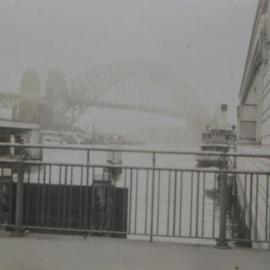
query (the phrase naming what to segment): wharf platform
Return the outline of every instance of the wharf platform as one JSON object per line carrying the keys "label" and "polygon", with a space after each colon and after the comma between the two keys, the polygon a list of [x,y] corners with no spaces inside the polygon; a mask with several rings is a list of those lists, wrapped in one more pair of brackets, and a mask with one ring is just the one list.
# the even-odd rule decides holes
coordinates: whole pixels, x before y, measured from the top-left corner
{"label": "wharf platform", "polygon": [[101,270],[162,270],[167,269],[174,270],[229,270],[233,269],[246,270],[252,270],[256,269],[265,270],[269,270],[270,260],[269,251],[250,249],[218,249],[212,246],[192,245],[165,243],[155,242],[151,243],[143,241],[106,238],[92,237],[85,238],[76,236],[42,235],[36,234],[30,234],[21,238],[11,237],[2,233],[0,236],[0,269],[7,270],[71,270],[78,269],[82,270],[86,269]]}

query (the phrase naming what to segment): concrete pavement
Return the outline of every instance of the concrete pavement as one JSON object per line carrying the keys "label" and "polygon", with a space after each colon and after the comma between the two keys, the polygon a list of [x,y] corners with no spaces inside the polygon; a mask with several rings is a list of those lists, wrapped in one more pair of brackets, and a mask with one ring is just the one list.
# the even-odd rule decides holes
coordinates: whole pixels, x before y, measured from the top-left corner
{"label": "concrete pavement", "polygon": [[177,270],[212,270],[217,269],[224,270],[237,269],[238,266],[240,270],[268,270],[270,265],[270,252],[263,250],[235,249],[222,250],[209,246],[205,246],[164,243],[156,242],[152,243],[142,241],[92,237],[85,238],[69,236],[43,235],[33,234],[23,238],[19,238],[4,236],[0,236],[0,270],[70,270],[82,270],[86,269],[103,270],[122,270],[126,269],[135,270]]}

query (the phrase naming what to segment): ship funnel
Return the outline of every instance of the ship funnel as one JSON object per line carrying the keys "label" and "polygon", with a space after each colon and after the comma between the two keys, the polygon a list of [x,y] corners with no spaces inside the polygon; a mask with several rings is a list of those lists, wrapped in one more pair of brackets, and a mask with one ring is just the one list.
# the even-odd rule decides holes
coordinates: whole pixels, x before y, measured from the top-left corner
{"label": "ship funnel", "polygon": [[220,110],[221,110],[220,113],[220,123],[221,127],[225,128],[227,125],[227,114],[228,108],[227,104],[222,104]]}

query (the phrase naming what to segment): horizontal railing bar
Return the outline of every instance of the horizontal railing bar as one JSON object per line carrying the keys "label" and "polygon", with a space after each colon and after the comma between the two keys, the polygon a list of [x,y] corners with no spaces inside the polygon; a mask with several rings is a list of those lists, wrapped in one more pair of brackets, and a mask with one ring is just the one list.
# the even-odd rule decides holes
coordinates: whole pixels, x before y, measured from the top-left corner
{"label": "horizontal railing bar", "polygon": [[[96,233],[113,234],[120,234],[129,236],[148,237],[150,236],[150,233],[145,233],[147,234],[141,233],[126,232],[120,231],[100,230],[93,230],[81,229],[67,228],[53,227],[49,227],[43,226],[45,227],[37,226],[29,226],[25,225],[21,227],[25,230],[33,230],[47,232],[51,231],[60,232],[70,232],[86,234]],[[164,234],[153,234],[154,237],[167,238],[180,238],[187,239],[216,240],[216,238],[208,237],[202,237],[190,236],[180,235],[182,236],[177,235],[173,236]],[[12,229],[16,227],[15,225],[5,224],[0,224],[0,226],[5,226],[3,227]]]}
{"label": "horizontal railing bar", "polygon": [[209,155],[213,156],[232,157],[241,157],[266,158],[270,158],[270,154],[262,154],[246,153],[224,152],[216,153],[205,151],[194,151],[168,150],[146,149],[139,149],[119,148],[119,149],[108,147],[99,147],[79,146],[81,147],[75,146],[49,145],[31,144],[20,144],[4,143],[0,143],[0,148],[3,147],[29,148],[42,149],[66,150],[84,151],[105,152],[109,152],[107,151],[114,152],[138,153],[147,154],[153,154],[176,155]]}
{"label": "horizontal railing bar", "polygon": [[[93,230],[79,229],[69,228],[49,227],[43,226],[45,227],[37,226],[30,226],[24,225],[21,227],[25,230],[34,230],[42,232],[61,232],[65,233],[70,232],[86,234],[96,233],[113,234],[118,234],[134,236],[143,236],[147,237],[151,234],[148,233],[144,234],[145,233],[136,233],[119,231],[99,230]],[[213,240],[217,240],[217,238],[210,237],[206,236],[207,237],[193,236],[177,235],[173,236],[164,234],[153,234],[153,237],[168,238],[180,238],[184,239]],[[240,241],[245,242],[267,243],[269,243],[270,241],[262,240],[253,240],[242,238],[235,238],[231,239],[227,239],[234,242]],[[8,224],[0,224],[1,227],[8,229],[8,228],[12,229],[16,229],[16,225]]]}
{"label": "horizontal railing bar", "polygon": [[258,240],[251,239],[239,238],[241,239],[237,238],[233,238],[231,239],[227,239],[233,242],[245,242],[249,243],[247,242],[256,243],[270,243],[270,239],[268,240],[260,240],[256,239]]}
{"label": "horizontal railing bar", "polygon": [[[125,235],[129,234],[129,233],[121,231],[117,231],[95,230],[79,229],[69,228],[51,227],[33,226],[23,225],[22,228],[27,231],[28,230],[36,230],[48,232],[48,231],[63,232],[86,233],[84,234],[97,233],[104,233],[117,234],[121,234]],[[6,228],[15,229],[16,227],[16,225],[8,224],[0,224],[0,226]]]}
{"label": "horizontal railing bar", "polygon": [[71,167],[98,168],[108,168],[115,169],[113,168],[122,169],[147,170],[164,171],[192,172],[213,173],[218,173],[223,174],[221,173],[232,174],[247,174],[266,175],[270,175],[270,171],[245,170],[230,170],[208,169],[202,169],[178,167],[164,167],[142,166],[134,166],[120,165],[100,164],[72,163],[48,162],[44,162],[21,160],[12,160],[0,159],[0,164],[10,164],[15,165],[19,164],[37,166],[66,166]]}

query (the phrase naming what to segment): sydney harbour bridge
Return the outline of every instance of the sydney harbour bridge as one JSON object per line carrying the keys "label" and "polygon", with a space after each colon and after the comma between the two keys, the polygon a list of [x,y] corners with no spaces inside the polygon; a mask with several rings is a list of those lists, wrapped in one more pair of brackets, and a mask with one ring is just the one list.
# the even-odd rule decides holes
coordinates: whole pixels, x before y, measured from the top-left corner
{"label": "sydney harbour bridge", "polygon": [[[55,126],[59,125],[74,126],[80,117],[84,114],[92,107],[97,107],[157,114],[170,117],[177,117],[185,121],[188,127],[195,129],[201,129],[209,120],[209,116],[206,109],[202,104],[199,97],[193,89],[182,81],[166,66],[153,63],[120,63],[96,66],[72,78],[70,81],[66,82],[53,79],[51,85],[47,88],[45,96],[39,93],[33,95],[34,92],[27,88],[38,88],[37,83],[24,84],[24,90],[17,94],[3,93],[0,94],[0,108],[11,108],[13,111],[14,119],[18,119],[23,121],[40,122],[41,116],[33,115],[36,109],[43,111],[43,118],[47,118],[47,126]],[[163,93],[162,97],[166,97],[169,102],[165,105],[164,98],[160,100],[160,93]]]}

